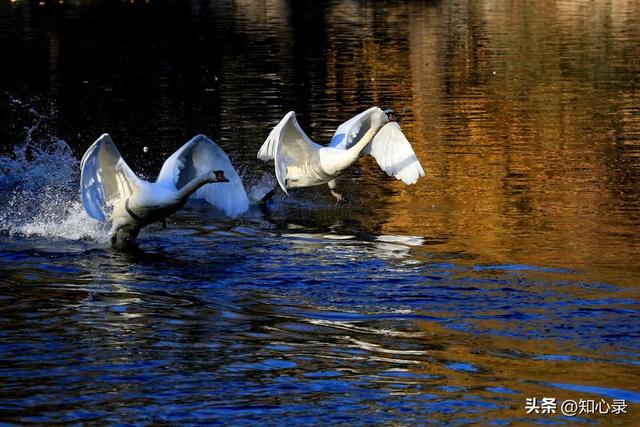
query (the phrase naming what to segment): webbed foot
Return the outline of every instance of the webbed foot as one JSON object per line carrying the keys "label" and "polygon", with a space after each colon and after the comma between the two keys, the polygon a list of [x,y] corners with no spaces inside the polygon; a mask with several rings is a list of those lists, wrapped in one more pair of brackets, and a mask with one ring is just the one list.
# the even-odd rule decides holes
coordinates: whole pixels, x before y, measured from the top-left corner
{"label": "webbed foot", "polygon": [[336,199],[336,205],[337,205],[345,200],[343,196],[339,193],[338,194],[335,190],[331,189],[331,193]]}

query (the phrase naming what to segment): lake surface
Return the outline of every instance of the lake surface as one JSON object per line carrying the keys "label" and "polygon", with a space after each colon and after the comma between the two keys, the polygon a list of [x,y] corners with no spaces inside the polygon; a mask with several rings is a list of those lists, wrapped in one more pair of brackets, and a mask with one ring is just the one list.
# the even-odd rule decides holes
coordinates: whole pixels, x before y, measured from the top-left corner
{"label": "lake surface", "polygon": [[[640,425],[640,4],[636,1],[549,2],[467,1],[145,1],[37,1],[0,2],[0,157],[0,423],[36,424],[245,425],[426,425]],[[153,179],[165,158],[195,134],[204,133],[222,145],[240,171],[248,192],[266,189],[273,166],[258,161],[255,154],[272,127],[291,109],[312,138],[326,144],[337,125],[370,106],[393,107],[427,174],[413,187],[386,176],[371,158],[363,158],[338,181],[347,203],[337,205],[325,185],[276,196],[267,211],[254,207],[238,220],[224,218],[208,205],[194,202],[169,219],[166,231],[155,225],[142,231],[138,248],[120,252],[108,246],[108,226],[86,217],[78,197],[79,157],[100,134],[108,131],[133,170]],[[527,398],[556,398],[557,413],[527,413]],[[605,414],[583,412],[564,416],[560,404],[593,400]],[[611,405],[623,398],[627,414],[614,414]]]}

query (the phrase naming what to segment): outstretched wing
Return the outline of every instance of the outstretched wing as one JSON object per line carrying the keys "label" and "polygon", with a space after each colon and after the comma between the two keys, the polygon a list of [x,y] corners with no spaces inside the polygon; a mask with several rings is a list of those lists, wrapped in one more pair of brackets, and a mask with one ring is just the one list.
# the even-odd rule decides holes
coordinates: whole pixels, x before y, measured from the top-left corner
{"label": "outstretched wing", "polygon": [[419,177],[424,176],[424,171],[412,148],[410,143],[405,136],[397,122],[389,122],[382,127],[374,137],[372,141],[366,148],[364,152],[373,156],[379,165],[388,175],[393,176],[407,184],[412,184],[416,183]]}
{"label": "outstretched wing", "polygon": [[329,146],[339,149],[346,150],[350,148],[359,141],[372,126],[372,119],[376,114],[380,116],[382,122],[388,121],[385,113],[379,107],[372,107],[348,120],[339,126],[333,136]]}
{"label": "outstretched wing", "polygon": [[260,149],[257,156],[260,160],[267,161],[273,159],[275,164],[276,177],[281,188],[286,192],[287,167],[295,166],[306,169],[309,164],[315,166],[318,161],[318,150],[322,147],[313,142],[304,132],[297,121],[294,112],[290,111],[284,117],[279,124],[274,127]]}
{"label": "outstretched wing", "polygon": [[120,200],[127,200],[139,186],[139,179],[131,170],[123,159],[109,135],[105,133],[88,148],[81,161],[81,191],[84,209],[92,217],[98,220],[105,220],[104,205]]}
{"label": "outstretched wing", "polygon": [[224,211],[226,215],[234,217],[243,213],[248,209],[248,199],[244,187],[238,174],[225,152],[215,143],[204,135],[197,135],[174,153],[163,163],[157,182],[174,186],[177,191],[197,177],[213,170],[222,170],[229,183],[215,183],[207,184],[198,189],[191,197],[203,199]]}

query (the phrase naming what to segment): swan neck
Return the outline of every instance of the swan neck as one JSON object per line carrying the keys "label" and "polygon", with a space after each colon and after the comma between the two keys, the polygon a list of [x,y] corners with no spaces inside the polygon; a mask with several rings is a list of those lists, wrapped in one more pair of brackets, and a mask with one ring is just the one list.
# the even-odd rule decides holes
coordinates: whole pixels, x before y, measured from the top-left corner
{"label": "swan neck", "polygon": [[382,125],[372,126],[362,137],[356,144],[349,149],[349,151],[353,151],[358,156],[372,140],[379,130]]}
{"label": "swan neck", "polygon": [[184,186],[178,191],[178,199],[181,200],[187,199],[189,197],[202,186],[213,181],[210,177],[210,173],[206,173],[202,174],[193,179]]}

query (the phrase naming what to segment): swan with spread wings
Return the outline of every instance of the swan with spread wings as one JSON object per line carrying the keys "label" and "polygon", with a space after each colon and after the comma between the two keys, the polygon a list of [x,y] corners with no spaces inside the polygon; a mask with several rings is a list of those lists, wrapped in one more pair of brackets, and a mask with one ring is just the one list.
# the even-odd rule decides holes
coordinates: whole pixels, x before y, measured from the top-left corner
{"label": "swan with spread wings", "polygon": [[225,152],[216,144],[204,135],[198,135],[185,144],[165,161],[156,182],[149,182],[140,178],[131,170],[122,157],[108,134],[103,134],[85,153],[81,162],[81,191],[84,209],[93,219],[106,220],[105,207],[112,206],[111,218],[112,224],[110,235],[112,244],[128,244],[133,242],[137,237],[141,228],[159,220],[165,225],[165,218],[183,207],[189,198],[201,198],[224,211],[229,217],[234,217],[248,210],[248,200],[245,190],[237,173]]}
{"label": "swan with spread wings", "polygon": [[[352,118],[338,127],[328,146],[322,146],[312,141],[301,128],[293,111],[289,112],[272,130],[260,149],[257,157],[264,161],[274,160],[276,177],[280,188],[288,194],[288,189],[327,184],[338,201],[342,200],[342,196],[335,191],[336,185],[335,178],[357,161],[361,155],[369,154],[374,157],[382,170],[409,185],[416,183],[419,177],[424,176],[424,171],[411,146],[397,122],[397,116],[393,110],[383,110],[378,107],[373,107]],[[263,200],[270,198],[279,187],[275,187]]]}

